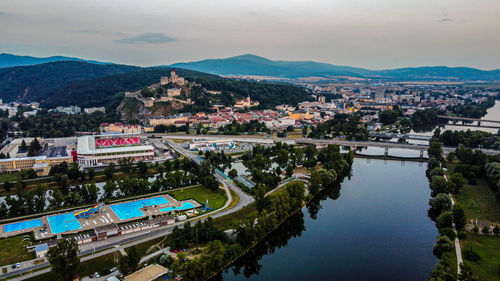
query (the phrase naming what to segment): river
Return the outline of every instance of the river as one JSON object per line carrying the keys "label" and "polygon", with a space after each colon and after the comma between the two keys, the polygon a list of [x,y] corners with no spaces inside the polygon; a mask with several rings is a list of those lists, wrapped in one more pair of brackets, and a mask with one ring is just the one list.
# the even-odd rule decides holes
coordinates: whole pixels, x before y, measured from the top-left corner
{"label": "river", "polygon": [[428,201],[430,197],[430,192],[425,174],[426,165],[419,163],[356,158],[353,165],[351,178],[347,179],[338,187],[328,191],[327,195],[304,208],[300,214],[291,218],[247,254],[213,280],[425,280],[438,260],[432,254],[433,245],[438,234],[433,222],[427,217]]}

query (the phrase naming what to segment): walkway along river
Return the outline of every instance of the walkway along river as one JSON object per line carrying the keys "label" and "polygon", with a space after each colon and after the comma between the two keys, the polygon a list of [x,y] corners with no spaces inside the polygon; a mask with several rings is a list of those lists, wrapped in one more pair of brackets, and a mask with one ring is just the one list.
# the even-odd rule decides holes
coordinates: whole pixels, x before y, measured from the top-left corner
{"label": "walkway along river", "polygon": [[356,158],[353,165],[351,180],[347,179],[338,187],[333,187],[326,191],[324,195],[303,208],[302,212],[289,219],[254,248],[213,280],[426,280],[437,260],[432,253],[433,245],[438,234],[433,222],[427,217],[428,201],[430,197],[430,192],[425,174],[425,166],[412,162],[388,161]]}

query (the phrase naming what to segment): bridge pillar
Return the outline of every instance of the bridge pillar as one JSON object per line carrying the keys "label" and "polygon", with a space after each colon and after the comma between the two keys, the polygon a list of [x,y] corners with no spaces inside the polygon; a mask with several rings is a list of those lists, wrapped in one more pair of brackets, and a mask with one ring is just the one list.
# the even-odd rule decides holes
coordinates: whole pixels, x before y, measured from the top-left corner
{"label": "bridge pillar", "polygon": [[477,124],[478,127],[482,126],[481,125],[481,121],[478,121]]}
{"label": "bridge pillar", "polygon": [[388,154],[388,149],[390,148],[386,147],[384,153],[384,154],[387,158]]}
{"label": "bridge pillar", "polygon": [[422,159],[424,154],[424,151],[422,150],[420,150],[420,159]]}

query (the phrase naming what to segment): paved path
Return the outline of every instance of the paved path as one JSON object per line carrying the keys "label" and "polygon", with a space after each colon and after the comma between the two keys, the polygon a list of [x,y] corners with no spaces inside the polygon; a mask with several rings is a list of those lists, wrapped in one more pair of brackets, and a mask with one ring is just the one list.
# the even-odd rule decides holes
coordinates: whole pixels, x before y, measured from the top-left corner
{"label": "paved path", "polygon": [[[460,244],[459,238],[457,236],[454,241],[457,259],[457,274],[460,274],[461,269],[460,268],[460,264],[464,262],[463,261]],[[451,193],[449,193],[449,196],[451,200],[453,207],[455,204],[455,202],[453,197]],[[458,236],[458,232],[457,232],[455,224],[453,222],[453,228],[455,232],[457,235]],[[447,182],[448,180],[446,173],[446,169],[445,171],[444,178],[445,178]]]}

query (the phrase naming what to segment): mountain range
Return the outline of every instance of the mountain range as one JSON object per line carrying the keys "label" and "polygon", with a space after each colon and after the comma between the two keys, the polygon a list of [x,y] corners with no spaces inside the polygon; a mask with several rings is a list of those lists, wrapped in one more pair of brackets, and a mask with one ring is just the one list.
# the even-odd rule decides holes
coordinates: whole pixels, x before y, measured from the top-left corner
{"label": "mountain range", "polygon": [[500,69],[488,71],[466,67],[450,67],[442,66],[420,67],[413,67],[383,70],[372,70],[361,68],[335,65],[310,61],[275,61],[249,54],[221,59],[208,59],[199,61],[173,64],[170,66],[189,69],[220,75],[234,75],[267,76],[280,78],[319,77],[346,77],[368,78],[386,80],[434,80],[457,81],[496,81],[500,80]]}
{"label": "mountain range", "polygon": [[97,64],[108,64],[106,63],[93,60],[86,60],[74,57],[56,56],[47,57],[43,58],[30,56],[22,56],[4,53],[0,53],[0,68],[4,68],[16,66],[22,66],[33,65],[50,62],[65,61],[74,61],[87,62]]}

